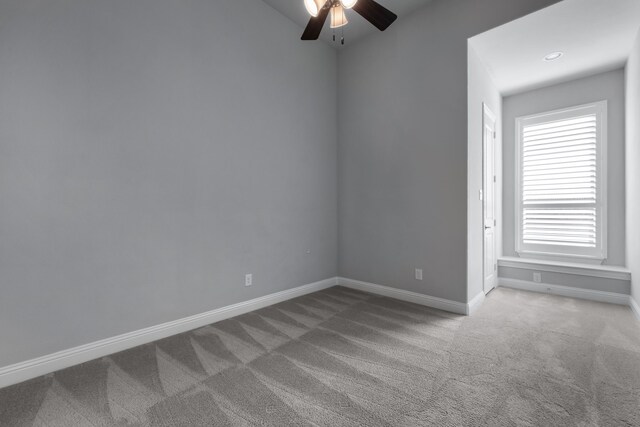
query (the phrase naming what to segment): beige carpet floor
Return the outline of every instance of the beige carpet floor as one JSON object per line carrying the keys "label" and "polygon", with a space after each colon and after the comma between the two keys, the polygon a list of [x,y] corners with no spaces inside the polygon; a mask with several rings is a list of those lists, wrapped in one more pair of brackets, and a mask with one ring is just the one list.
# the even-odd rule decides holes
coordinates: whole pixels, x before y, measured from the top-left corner
{"label": "beige carpet floor", "polygon": [[68,369],[0,390],[0,426],[399,426],[522,426],[640,426],[640,326],[628,308],[624,307],[499,288],[490,294],[476,316],[464,317],[339,287],[335,287]]}

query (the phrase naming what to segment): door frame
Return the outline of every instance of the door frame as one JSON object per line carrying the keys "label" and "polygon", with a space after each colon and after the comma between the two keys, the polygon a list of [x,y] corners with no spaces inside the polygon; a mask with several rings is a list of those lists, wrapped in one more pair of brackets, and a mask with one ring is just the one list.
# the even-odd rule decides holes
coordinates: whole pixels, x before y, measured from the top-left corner
{"label": "door frame", "polygon": [[[497,214],[496,210],[497,204],[497,178],[496,148],[497,138],[497,117],[492,111],[486,103],[483,103],[482,120],[482,202],[482,218],[481,222],[482,232],[482,285],[483,291],[486,295],[497,286],[498,277],[497,276]],[[493,186],[493,209],[494,215],[493,238],[494,239],[493,246],[495,262],[494,267],[495,275],[492,283],[487,284],[486,259],[485,229],[487,184],[486,179],[487,173],[487,151],[485,133],[485,128],[487,123],[487,119],[491,120],[493,124],[493,149],[492,153],[493,157],[493,179],[491,183]]]}

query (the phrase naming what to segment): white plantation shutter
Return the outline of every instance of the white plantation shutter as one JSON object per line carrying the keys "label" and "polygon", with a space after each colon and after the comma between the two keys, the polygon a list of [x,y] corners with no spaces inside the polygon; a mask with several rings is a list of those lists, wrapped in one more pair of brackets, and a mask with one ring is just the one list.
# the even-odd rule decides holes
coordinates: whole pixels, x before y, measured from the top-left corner
{"label": "white plantation shutter", "polygon": [[606,102],[518,119],[519,154],[518,159],[519,172],[518,229],[518,251],[550,255],[554,254],[604,259],[604,235],[602,226],[604,222],[603,162],[606,122]]}

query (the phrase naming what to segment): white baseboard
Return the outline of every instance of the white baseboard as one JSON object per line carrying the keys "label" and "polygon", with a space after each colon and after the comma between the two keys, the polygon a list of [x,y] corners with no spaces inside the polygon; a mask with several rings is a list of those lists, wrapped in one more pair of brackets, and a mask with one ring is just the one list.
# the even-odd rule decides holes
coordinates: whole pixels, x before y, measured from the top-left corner
{"label": "white baseboard", "polygon": [[484,291],[480,291],[467,305],[468,306],[467,315],[472,316],[480,307],[484,301],[485,299],[485,295]]}
{"label": "white baseboard", "polygon": [[503,278],[499,278],[498,285],[504,287],[556,295],[596,301],[622,305],[629,305],[630,296],[624,294],[564,286],[533,282],[515,279]]}
{"label": "white baseboard", "polygon": [[338,277],[338,285],[374,294],[392,298],[446,311],[458,314],[469,315],[469,304],[454,301],[426,295],[418,293],[390,287],[341,277]]}
{"label": "white baseboard", "polygon": [[640,307],[633,297],[630,296],[629,299],[629,304],[631,309],[635,316],[638,321],[640,321]]}
{"label": "white baseboard", "polygon": [[220,308],[207,312],[154,326],[76,347],[8,366],[0,368],[0,388],[15,384],[72,366],[112,354],[154,341],[201,327],[281,302],[297,297],[332,287],[337,284],[337,277],[324,280]]}

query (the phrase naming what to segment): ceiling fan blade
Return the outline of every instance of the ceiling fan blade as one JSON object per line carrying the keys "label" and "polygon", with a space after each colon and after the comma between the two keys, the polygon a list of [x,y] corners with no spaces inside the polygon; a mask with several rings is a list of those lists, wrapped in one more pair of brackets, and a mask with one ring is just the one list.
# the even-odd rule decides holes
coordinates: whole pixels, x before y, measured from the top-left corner
{"label": "ceiling fan blade", "polygon": [[317,17],[312,17],[309,22],[302,35],[301,40],[317,40],[323,28],[325,22],[329,14],[331,7],[326,7],[326,4],[319,12]]}
{"label": "ceiling fan blade", "polygon": [[379,4],[372,0],[358,0],[353,7],[354,10],[364,18],[371,23],[381,31],[385,30],[397,19],[397,15],[387,9]]}

